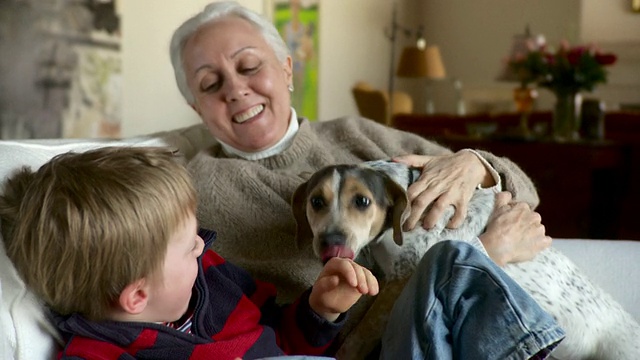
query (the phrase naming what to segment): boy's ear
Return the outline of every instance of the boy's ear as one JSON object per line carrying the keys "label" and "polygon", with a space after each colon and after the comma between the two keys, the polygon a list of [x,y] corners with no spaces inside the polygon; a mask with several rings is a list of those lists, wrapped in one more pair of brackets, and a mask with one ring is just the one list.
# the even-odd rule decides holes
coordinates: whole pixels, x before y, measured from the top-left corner
{"label": "boy's ear", "polygon": [[139,314],[146,308],[149,298],[148,284],[144,278],[142,278],[126,286],[121,293],[119,299],[119,304],[122,310],[127,313],[133,315]]}

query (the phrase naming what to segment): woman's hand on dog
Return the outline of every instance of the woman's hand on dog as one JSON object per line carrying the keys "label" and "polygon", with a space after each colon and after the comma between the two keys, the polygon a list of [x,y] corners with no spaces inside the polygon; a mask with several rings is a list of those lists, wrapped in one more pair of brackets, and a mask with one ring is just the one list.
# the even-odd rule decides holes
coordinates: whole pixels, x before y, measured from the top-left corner
{"label": "woman's hand on dog", "polygon": [[332,322],[336,320],[340,314],[345,312],[363,295],[377,295],[379,288],[377,279],[369,270],[349,259],[333,257],[326,263],[313,286],[309,299],[309,303],[312,309],[319,315]]}
{"label": "woman's hand on dog", "polygon": [[493,213],[489,219],[485,232],[479,236],[488,254],[498,265],[503,266],[509,263],[520,262],[530,260],[535,257],[538,253],[551,245],[552,239],[545,234],[545,228],[541,221],[541,216],[530,208],[528,204],[521,202],[512,202],[512,195],[508,192],[502,192],[497,194]]}
{"label": "woman's hand on dog", "polygon": [[408,198],[411,208],[411,212],[403,225],[405,231],[413,229],[418,223],[428,206],[432,206],[424,215],[423,227],[430,230],[442,216],[447,207],[451,205],[455,206],[455,212],[447,226],[452,229],[460,226],[467,215],[468,205],[471,198],[478,185],[487,188],[496,184],[490,172],[480,160],[477,155],[469,151],[459,151],[455,153],[435,156],[419,155],[409,155],[397,157],[392,160],[414,167],[422,168],[421,177],[406,189]]}

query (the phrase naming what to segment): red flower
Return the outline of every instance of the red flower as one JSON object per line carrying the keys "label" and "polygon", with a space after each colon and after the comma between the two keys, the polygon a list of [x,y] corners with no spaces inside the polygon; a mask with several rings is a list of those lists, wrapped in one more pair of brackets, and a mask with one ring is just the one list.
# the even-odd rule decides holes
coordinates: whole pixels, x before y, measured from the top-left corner
{"label": "red flower", "polygon": [[595,59],[599,64],[604,65],[610,65],[614,64],[617,60],[617,56],[615,54],[609,53],[601,53],[597,52],[594,56]]}
{"label": "red flower", "polygon": [[577,65],[580,60],[580,59],[584,53],[588,52],[588,48],[583,46],[579,46],[571,48],[568,52],[567,57],[567,58],[570,64],[574,66]]}
{"label": "red flower", "polygon": [[556,57],[554,54],[550,53],[545,53],[544,55],[545,61],[546,59],[547,64],[552,65],[554,65],[556,62]]}

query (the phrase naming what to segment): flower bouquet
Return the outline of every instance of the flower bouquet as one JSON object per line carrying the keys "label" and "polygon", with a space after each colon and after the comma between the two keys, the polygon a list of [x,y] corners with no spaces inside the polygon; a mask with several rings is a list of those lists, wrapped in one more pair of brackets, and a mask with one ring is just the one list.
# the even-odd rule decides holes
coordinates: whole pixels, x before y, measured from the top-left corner
{"label": "flower bouquet", "polygon": [[522,84],[534,83],[543,88],[547,88],[555,94],[557,102],[554,111],[553,133],[555,137],[567,139],[576,138],[579,125],[579,120],[576,105],[576,97],[582,91],[592,91],[598,83],[606,83],[607,77],[606,67],[613,64],[618,60],[615,54],[602,52],[594,46],[570,46],[568,42],[562,41],[556,51],[547,48],[546,44],[531,44],[526,53],[513,55],[508,61],[508,66]]}

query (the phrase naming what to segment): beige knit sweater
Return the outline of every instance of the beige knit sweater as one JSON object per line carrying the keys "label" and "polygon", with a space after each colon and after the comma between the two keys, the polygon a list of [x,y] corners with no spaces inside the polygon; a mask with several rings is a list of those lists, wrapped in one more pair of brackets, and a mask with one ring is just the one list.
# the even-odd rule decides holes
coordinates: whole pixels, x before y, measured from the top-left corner
{"label": "beige knit sweater", "polygon": [[[260,160],[252,161],[229,157],[218,144],[200,152],[190,161],[188,166],[193,175],[199,197],[198,218],[200,225],[217,231],[219,236],[212,247],[228,260],[246,269],[256,278],[273,283],[278,287],[279,301],[289,302],[313,284],[321,268],[321,263],[312,255],[311,244],[299,249],[294,241],[295,223],[290,207],[290,199],[295,189],[313,172],[327,165],[343,163],[355,163],[407,154],[422,154],[433,155],[451,153],[448,149],[413,134],[401,132],[362,118],[346,117],[331,121],[311,123],[303,118],[291,146],[281,154]],[[479,152],[500,174],[505,188],[513,193],[514,198],[536,206],[538,199],[534,186],[528,177],[512,162],[485,152]]]}

